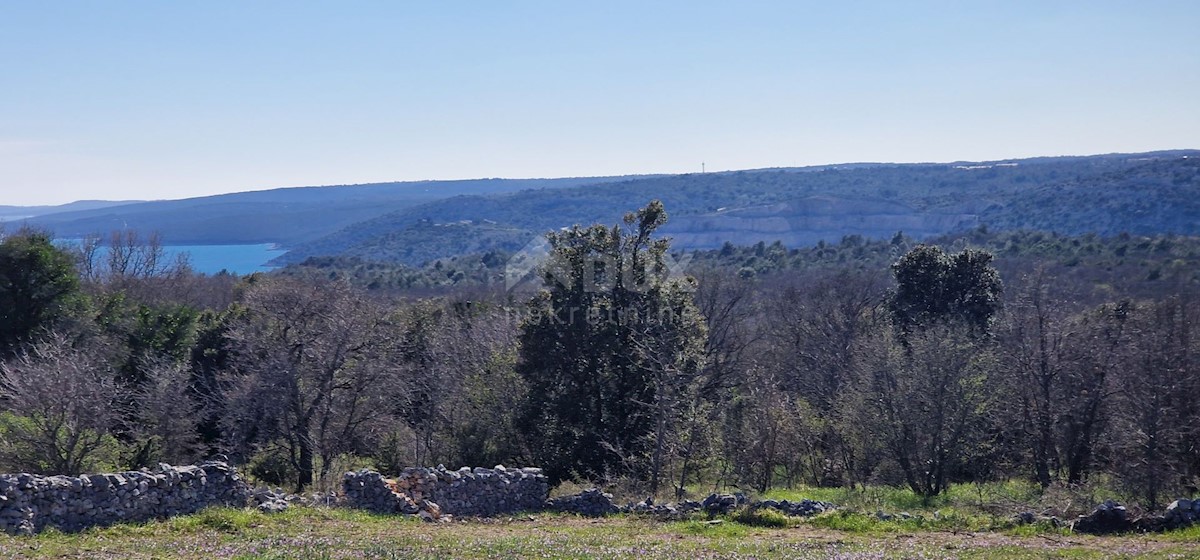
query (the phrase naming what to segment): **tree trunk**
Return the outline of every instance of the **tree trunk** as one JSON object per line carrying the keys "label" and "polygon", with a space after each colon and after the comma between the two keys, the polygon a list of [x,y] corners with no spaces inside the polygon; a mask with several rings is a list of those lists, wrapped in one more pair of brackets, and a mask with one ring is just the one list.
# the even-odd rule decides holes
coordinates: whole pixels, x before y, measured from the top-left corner
{"label": "tree trunk", "polygon": [[301,493],[309,486],[313,483],[314,459],[314,452],[311,442],[307,436],[303,436],[299,438],[299,447],[297,493]]}

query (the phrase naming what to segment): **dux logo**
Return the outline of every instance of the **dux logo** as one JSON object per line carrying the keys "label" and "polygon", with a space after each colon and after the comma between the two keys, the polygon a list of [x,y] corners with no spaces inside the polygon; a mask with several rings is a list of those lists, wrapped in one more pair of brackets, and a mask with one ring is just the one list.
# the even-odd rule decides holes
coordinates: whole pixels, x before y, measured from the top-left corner
{"label": "dux logo", "polygon": [[543,235],[533,239],[507,261],[505,269],[505,287],[507,291],[530,293],[535,292],[543,286],[541,275],[544,265],[548,262],[551,248],[548,239]]}
{"label": "dux logo", "polygon": [[[573,282],[572,275],[551,259],[551,245],[545,236],[539,236],[528,243],[508,260],[505,267],[505,289],[511,293],[532,293],[546,286],[546,279],[564,286],[570,287]],[[608,258],[598,256],[583,263],[588,269],[588,273],[584,274],[584,289],[588,291],[603,291],[612,288],[615,279],[605,276],[602,271],[616,269],[615,263],[609,262]],[[669,254],[664,256],[667,279],[683,278],[692,258],[691,254],[685,253],[676,257]],[[636,291],[638,288],[632,280],[626,279],[624,285]]]}

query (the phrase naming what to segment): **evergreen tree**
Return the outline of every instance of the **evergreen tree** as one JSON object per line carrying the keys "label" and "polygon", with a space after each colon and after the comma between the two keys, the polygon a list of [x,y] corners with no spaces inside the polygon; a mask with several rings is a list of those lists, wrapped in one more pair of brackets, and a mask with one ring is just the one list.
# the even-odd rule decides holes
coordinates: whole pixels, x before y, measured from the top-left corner
{"label": "evergreen tree", "polygon": [[665,258],[670,242],[650,239],[653,232],[668,219],[661,202],[653,201],[645,208],[624,218],[630,232],[620,226],[577,226],[547,235],[552,252],[542,274],[547,287],[529,302],[530,316],[521,324],[519,372],[529,386],[529,398],[521,420],[534,458],[554,481],[576,477],[599,478],[611,475],[632,475],[657,480],[673,410],[672,406],[701,367],[705,335],[704,321],[693,300],[691,279],[669,279]]}
{"label": "evergreen tree", "polygon": [[988,333],[992,317],[999,308],[1002,285],[997,271],[991,264],[993,257],[990,252],[967,249],[949,256],[937,246],[919,244],[891,266],[897,285],[888,303],[893,319],[902,333],[908,333],[915,327],[926,327],[937,321],[956,320],[968,325],[974,333]]}
{"label": "evergreen tree", "polygon": [[30,230],[23,230],[4,239],[0,246],[0,359],[14,356],[41,330],[52,328],[55,322],[68,314],[70,303],[79,293],[79,281],[74,268],[72,256],[55,246],[49,234]]}

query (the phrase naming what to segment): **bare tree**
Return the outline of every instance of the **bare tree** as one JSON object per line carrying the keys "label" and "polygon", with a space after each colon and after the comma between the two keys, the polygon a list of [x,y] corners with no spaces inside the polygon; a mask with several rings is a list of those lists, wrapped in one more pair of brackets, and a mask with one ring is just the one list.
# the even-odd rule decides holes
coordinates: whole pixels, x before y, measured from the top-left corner
{"label": "bare tree", "polygon": [[846,482],[855,478],[856,457],[852,446],[839,427],[850,408],[844,403],[848,385],[855,381],[854,372],[860,351],[859,342],[872,334],[875,309],[883,299],[884,290],[878,277],[843,272],[802,279],[773,296],[767,314],[770,327],[769,344],[763,354],[769,367],[777,370],[781,390],[813,407],[823,421],[818,444],[809,452],[811,484]]}
{"label": "bare tree", "polygon": [[1038,269],[1027,284],[1008,305],[1006,320],[1002,324],[1000,338],[1011,390],[1019,396],[1020,409],[1017,413],[1021,421],[1032,452],[1035,479],[1043,489],[1049,487],[1059,464],[1059,457],[1056,434],[1060,414],[1062,410],[1063,374],[1068,359],[1066,346],[1068,339],[1065,313],[1062,304],[1053,300],[1049,294],[1049,282],[1043,270]]}
{"label": "bare tree", "polygon": [[248,439],[267,442],[269,437],[280,437],[287,443],[293,465],[298,472],[297,489],[301,491],[313,482],[319,458],[322,478],[338,454],[357,450],[361,441],[359,428],[389,412],[393,331],[385,309],[341,283],[273,280],[262,280],[247,293],[245,303],[248,311],[243,321],[231,329],[228,335],[234,351],[235,374],[228,386],[231,409],[226,414],[230,429]]}
{"label": "bare tree", "polygon": [[192,388],[192,374],[185,366],[167,359],[161,359],[145,366],[146,378],[133,392],[130,435],[137,445],[130,467],[150,466],[155,462],[161,461],[176,464],[188,464],[199,458],[199,436],[198,427],[202,411],[202,405]]}
{"label": "bare tree", "polygon": [[1163,492],[1180,490],[1178,482],[1187,470],[1188,448],[1194,445],[1196,426],[1195,412],[1190,403],[1194,400],[1198,374],[1194,369],[1192,356],[1197,347],[1191,323],[1195,314],[1187,297],[1175,296],[1141,306],[1135,312],[1129,329],[1132,340],[1116,373],[1120,390],[1118,398],[1121,405],[1114,415],[1114,433],[1119,453],[1123,460],[1117,463],[1118,473],[1150,508],[1158,508]]}
{"label": "bare tree", "polygon": [[121,417],[120,403],[112,371],[105,362],[106,352],[98,347],[76,347],[76,341],[62,334],[53,333],[24,353],[0,367],[0,404],[7,412],[0,415],[0,452],[10,468],[54,474],[79,474],[94,466],[100,452],[114,443],[110,431]]}
{"label": "bare tree", "polygon": [[918,495],[932,497],[947,489],[953,469],[969,460],[974,446],[986,439],[985,425],[994,396],[989,377],[995,367],[994,353],[987,343],[951,326],[939,325],[908,333],[902,344],[893,329],[879,329],[879,335],[863,347],[862,388],[867,392],[862,420],[870,426],[901,470],[908,485]]}
{"label": "bare tree", "polygon": [[1062,370],[1062,394],[1058,400],[1060,409],[1058,423],[1061,429],[1060,444],[1068,484],[1081,483],[1093,466],[1098,445],[1109,426],[1111,400],[1118,390],[1115,373],[1121,365],[1122,355],[1127,349],[1130,334],[1126,325],[1132,305],[1129,301],[1104,305],[1076,319],[1065,343],[1065,366]]}

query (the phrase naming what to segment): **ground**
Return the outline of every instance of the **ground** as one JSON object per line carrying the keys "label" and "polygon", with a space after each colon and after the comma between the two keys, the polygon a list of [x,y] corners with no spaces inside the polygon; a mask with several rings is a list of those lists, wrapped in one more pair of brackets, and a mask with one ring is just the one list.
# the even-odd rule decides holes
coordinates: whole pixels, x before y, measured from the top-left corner
{"label": "ground", "polygon": [[295,508],[273,517],[250,510],[216,509],[165,521],[92,529],[79,534],[63,534],[53,530],[34,537],[0,537],[0,558],[204,558],[264,559],[429,558],[842,558],[1200,558],[1200,530],[1187,530],[1158,535],[1099,537],[1058,533],[958,532],[934,530],[903,531],[877,527],[864,531],[831,529],[812,522],[797,522],[788,527],[761,527],[726,519],[714,523],[701,520],[667,522],[626,516],[596,520],[556,514],[524,515],[506,518],[431,524],[405,518],[338,510]]}

